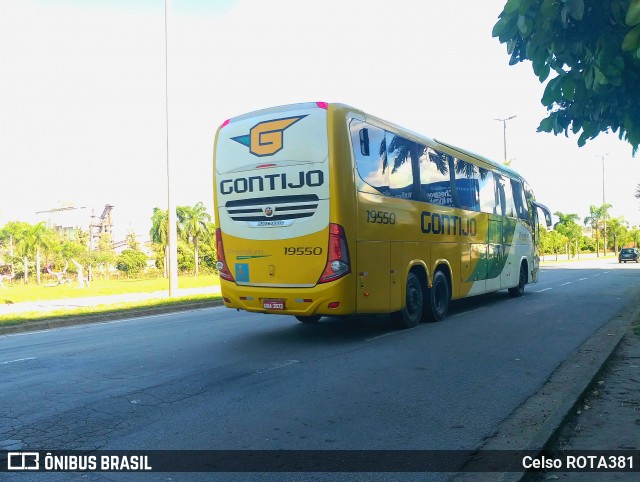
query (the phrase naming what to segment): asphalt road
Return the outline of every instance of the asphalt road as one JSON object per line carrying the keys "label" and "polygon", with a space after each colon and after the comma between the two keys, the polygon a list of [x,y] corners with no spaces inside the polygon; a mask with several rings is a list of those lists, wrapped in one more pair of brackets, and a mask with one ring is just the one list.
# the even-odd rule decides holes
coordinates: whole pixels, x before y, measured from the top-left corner
{"label": "asphalt road", "polygon": [[[505,291],[453,303],[446,321],[399,331],[387,316],[340,319],[325,318],[317,325],[302,325],[293,318],[242,313],[221,307],[0,337],[0,450],[58,449],[476,449],[495,432],[497,425],[543,385],[557,366],[630,301],[632,288],[640,285],[640,265],[607,260],[563,264],[543,268],[540,283],[527,286],[523,298],[510,299]],[[84,479],[125,480],[117,474],[76,475]],[[182,480],[199,478],[194,474],[172,477],[151,473],[158,480]],[[287,474],[289,480],[321,480],[321,475]],[[233,475],[237,480],[255,480],[255,475]],[[374,480],[371,473],[353,479]],[[446,473],[432,478],[446,480]]]}

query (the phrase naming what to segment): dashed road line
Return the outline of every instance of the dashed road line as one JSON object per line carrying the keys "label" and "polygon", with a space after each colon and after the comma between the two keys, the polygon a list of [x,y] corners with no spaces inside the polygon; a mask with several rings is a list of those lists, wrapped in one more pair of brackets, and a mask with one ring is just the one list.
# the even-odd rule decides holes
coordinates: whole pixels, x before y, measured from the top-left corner
{"label": "dashed road line", "polygon": [[559,285],[561,286],[565,286],[573,283],[571,282],[566,282],[566,283]]}
{"label": "dashed road line", "polygon": [[36,359],[36,357],[26,357],[28,358],[24,358],[12,360],[4,362],[0,362],[0,365],[6,365],[19,362],[25,361],[32,360]]}
{"label": "dashed road line", "polygon": [[467,311],[462,312],[451,316],[450,318],[453,318],[465,315],[476,312],[481,310],[486,309],[486,306],[482,306],[484,307],[480,307]]}
{"label": "dashed road line", "polygon": [[552,290],[552,288],[547,288],[540,290],[534,292],[539,293],[546,291],[551,290]]}
{"label": "dashed road line", "polygon": [[366,342],[374,341],[375,340],[389,336],[400,334],[405,332],[405,330],[402,330],[398,331],[394,331],[386,333],[370,338],[363,340]]}
{"label": "dashed road line", "polygon": [[285,361],[278,362],[268,367],[261,368],[259,369],[254,371],[253,374],[256,375],[270,371],[276,370],[294,364],[299,363],[299,360],[283,360]]}

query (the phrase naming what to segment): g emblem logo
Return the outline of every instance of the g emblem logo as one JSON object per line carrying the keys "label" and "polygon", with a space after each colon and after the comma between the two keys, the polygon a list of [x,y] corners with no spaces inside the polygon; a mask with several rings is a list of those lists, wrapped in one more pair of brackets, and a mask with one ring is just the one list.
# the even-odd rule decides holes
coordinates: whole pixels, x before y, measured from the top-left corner
{"label": "g emblem logo", "polygon": [[262,122],[257,124],[251,128],[249,134],[231,138],[235,141],[249,147],[252,154],[259,157],[274,155],[284,147],[284,131],[289,127],[306,116],[306,115],[285,118]]}
{"label": "g emblem logo", "polygon": [[267,207],[263,209],[265,210],[264,211],[265,217],[269,217],[269,218],[273,216],[274,212],[274,211],[271,207]]}

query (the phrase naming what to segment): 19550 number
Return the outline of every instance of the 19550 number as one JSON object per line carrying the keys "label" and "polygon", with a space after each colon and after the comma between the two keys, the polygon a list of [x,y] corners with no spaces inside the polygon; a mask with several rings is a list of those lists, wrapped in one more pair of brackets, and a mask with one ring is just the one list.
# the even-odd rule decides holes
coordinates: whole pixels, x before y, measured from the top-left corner
{"label": "19550 number", "polygon": [[371,210],[367,210],[367,223],[386,224],[395,224],[396,220],[396,214],[392,212],[375,211]]}
{"label": "19550 number", "polygon": [[321,255],[323,251],[322,247],[284,247],[284,254],[287,256],[316,256]]}

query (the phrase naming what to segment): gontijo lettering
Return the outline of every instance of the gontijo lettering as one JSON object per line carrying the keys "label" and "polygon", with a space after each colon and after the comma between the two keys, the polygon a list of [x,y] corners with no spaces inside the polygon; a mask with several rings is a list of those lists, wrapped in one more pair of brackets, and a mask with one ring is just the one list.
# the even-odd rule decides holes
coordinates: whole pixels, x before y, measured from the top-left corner
{"label": "gontijo lettering", "polygon": [[421,229],[424,234],[431,234],[470,236],[475,236],[477,231],[477,227],[475,219],[461,217],[461,216],[432,213],[428,211],[423,211],[421,217]]}
{"label": "gontijo lettering", "polygon": [[222,180],[220,183],[220,193],[224,195],[233,193],[260,192],[267,190],[286,189],[296,189],[306,187],[316,187],[324,184],[324,173],[320,170],[313,170],[307,172],[301,171],[291,180],[288,178],[286,173],[274,174],[270,174],[262,176],[253,176]]}

